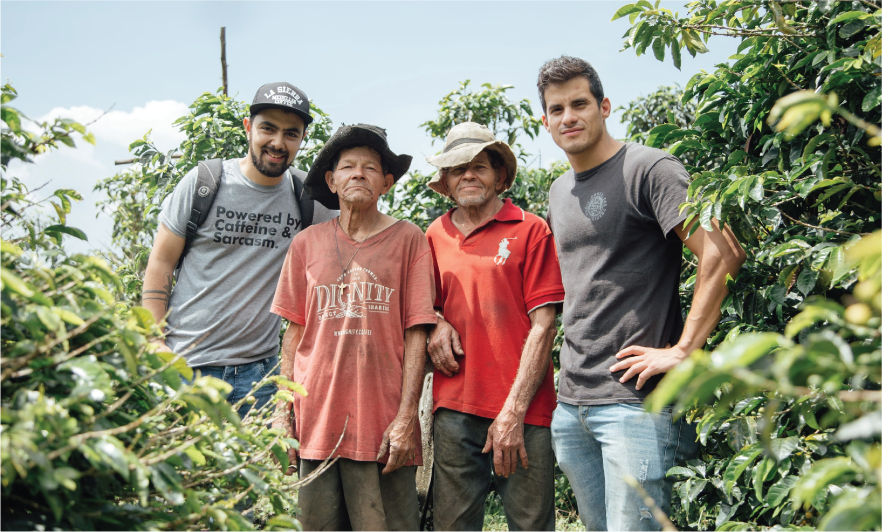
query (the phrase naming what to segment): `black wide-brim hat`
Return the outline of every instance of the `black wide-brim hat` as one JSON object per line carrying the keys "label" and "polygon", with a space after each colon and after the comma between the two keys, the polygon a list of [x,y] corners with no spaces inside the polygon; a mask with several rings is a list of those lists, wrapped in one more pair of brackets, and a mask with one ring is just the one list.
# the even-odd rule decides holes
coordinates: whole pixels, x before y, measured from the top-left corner
{"label": "black wide-brim hat", "polygon": [[332,170],[330,166],[331,160],[341,151],[352,146],[369,146],[381,154],[388,167],[388,171],[393,177],[393,182],[397,182],[408,170],[412,160],[411,156],[406,154],[398,155],[392,152],[388,145],[385,130],[377,126],[365,124],[342,125],[325,144],[316,157],[304,183],[305,190],[312,199],[319,202],[328,209],[339,210],[339,197],[331,191],[325,179],[326,172]]}

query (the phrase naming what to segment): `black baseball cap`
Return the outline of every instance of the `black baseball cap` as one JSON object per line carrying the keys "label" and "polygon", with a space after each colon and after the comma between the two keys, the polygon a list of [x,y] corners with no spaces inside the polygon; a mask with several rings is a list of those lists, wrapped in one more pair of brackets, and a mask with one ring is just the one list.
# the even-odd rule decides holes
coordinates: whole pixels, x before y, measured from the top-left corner
{"label": "black baseball cap", "polygon": [[275,108],[293,112],[299,115],[303,120],[305,126],[308,126],[313,120],[310,114],[309,100],[303,91],[288,83],[283,82],[265,84],[259,88],[250,107],[250,111],[252,115],[269,108]]}

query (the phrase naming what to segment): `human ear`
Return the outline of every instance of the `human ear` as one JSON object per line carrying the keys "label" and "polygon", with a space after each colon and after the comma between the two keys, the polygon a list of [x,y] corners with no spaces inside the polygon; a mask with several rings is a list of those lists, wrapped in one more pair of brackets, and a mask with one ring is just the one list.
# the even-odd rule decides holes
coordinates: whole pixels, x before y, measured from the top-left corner
{"label": "human ear", "polygon": [[326,171],[325,178],[327,184],[329,188],[332,193],[336,194],[336,186],[334,182],[333,176],[333,172],[331,171]]}
{"label": "human ear", "polygon": [[498,169],[497,174],[497,178],[495,186],[498,193],[503,189],[508,176],[507,175],[507,169],[504,165]]}
{"label": "human ear", "polygon": [[611,103],[609,98],[605,97],[602,101],[600,106],[603,119],[609,118],[611,111]]}

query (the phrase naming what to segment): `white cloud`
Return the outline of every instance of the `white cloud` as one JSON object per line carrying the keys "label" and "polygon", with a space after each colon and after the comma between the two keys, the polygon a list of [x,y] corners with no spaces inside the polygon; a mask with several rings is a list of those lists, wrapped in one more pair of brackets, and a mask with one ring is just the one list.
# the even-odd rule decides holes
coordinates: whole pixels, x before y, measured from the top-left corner
{"label": "white cloud", "polygon": [[178,146],[186,136],[171,125],[174,120],[188,113],[188,107],[185,103],[170,100],[160,101],[153,100],[129,111],[112,110],[102,117],[103,110],[87,106],[76,106],[68,108],[55,108],[39,118],[40,122],[62,117],[73,119],[85,125],[99,117],[97,121],[86,128],[95,135],[96,145],[91,145],[75,137],[76,148],[72,149],[65,146],[34,158],[34,164],[22,164],[14,161],[10,164],[9,173],[18,177],[32,190],[47,183],[32,199],[43,199],[59,188],[71,188],[83,194],[83,201],[74,203],[66,223],[84,231],[89,237],[88,244],[65,236],[65,247],[72,251],[86,251],[90,249],[110,247],[112,222],[105,214],[98,214],[95,204],[105,196],[92,191],[96,183],[121,171],[126,167],[113,164],[115,160],[129,158],[128,145],[143,136],[148,130],[152,130],[151,137],[159,149],[165,151]]}
{"label": "white cloud", "polygon": [[97,120],[87,128],[95,135],[97,143],[106,142],[126,147],[135,140],[142,137],[148,130],[152,130],[151,137],[161,150],[170,149],[180,144],[186,136],[171,124],[178,118],[188,113],[188,105],[172,100],[154,101],[147,102],[143,107],[136,107],[130,112],[111,110],[102,116],[103,110],[87,106],[77,106],[69,108],[55,108],[40,118],[41,122],[59,117],[71,118],[83,124]]}

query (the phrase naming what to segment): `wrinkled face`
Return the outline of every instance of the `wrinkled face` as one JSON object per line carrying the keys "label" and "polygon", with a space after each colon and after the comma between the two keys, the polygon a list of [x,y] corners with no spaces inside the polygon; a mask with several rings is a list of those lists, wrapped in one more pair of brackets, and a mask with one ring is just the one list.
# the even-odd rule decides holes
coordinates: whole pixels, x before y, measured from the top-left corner
{"label": "wrinkled face", "polygon": [[383,174],[381,157],[375,150],[365,147],[358,147],[343,150],[340,154],[339,162],[334,170],[326,172],[326,181],[331,191],[337,195],[341,202],[353,205],[376,203],[381,195],[386,194],[393,184],[393,174]]}
{"label": "wrinkled face", "polygon": [[609,117],[611,104],[606,97],[598,104],[591,91],[589,81],[581,76],[560,84],[549,85],[545,90],[547,113],[542,118],[546,130],[550,132],[555,143],[568,154],[575,155],[580,154],[596,146],[603,137],[605,119]]}
{"label": "wrinkled face", "polygon": [[469,207],[483,205],[495,199],[502,190],[506,177],[506,169],[502,167],[498,169],[492,168],[491,163],[486,151],[482,151],[469,163],[446,170],[446,183],[448,190],[456,203],[461,207]]}
{"label": "wrinkled face", "polygon": [[250,119],[245,119],[245,126],[249,142],[249,154],[253,165],[262,174],[271,178],[279,177],[287,170],[296,155],[304,136],[305,128],[302,118],[295,114],[278,109],[265,109]]}

